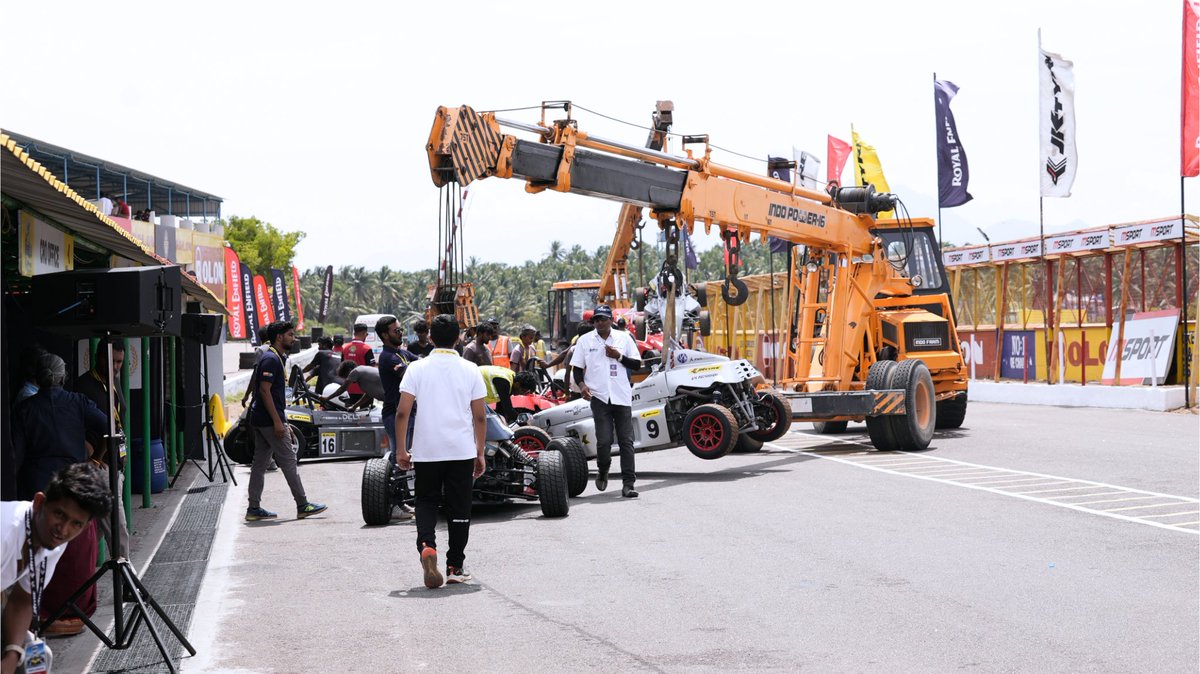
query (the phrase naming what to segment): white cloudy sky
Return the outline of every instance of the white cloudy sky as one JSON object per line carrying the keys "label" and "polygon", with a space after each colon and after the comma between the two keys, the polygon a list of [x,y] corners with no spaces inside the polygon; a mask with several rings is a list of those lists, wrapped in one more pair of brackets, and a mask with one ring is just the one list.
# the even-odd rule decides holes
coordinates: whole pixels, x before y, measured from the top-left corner
{"label": "white cloudy sky", "polygon": [[[700,3],[608,1],[601,3],[464,2],[450,3],[208,2],[204,3],[108,2],[11,3],[5,8],[0,126],[222,196],[224,214],[255,215],[288,230],[304,230],[297,266],[360,264],[412,270],[435,265],[439,193],[430,182],[424,148],[437,105],[470,105],[478,109],[511,108],[562,98],[622,120],[645,124],[658,98],[675,101],[675,132],[709,134],[714,144],[756,157],[797,147],[825,156],[826,133],[848,140],[850,123],[878,149],[887,179],[915,216],[936,216],[932,73],[962,87],[953,107],[970,164],[972,203],[942,212],[947,240],[980,242],[979,226],[995,240],[1038,234],[1037,40],[1075,62],[1080,167],[1071,198],[1045,200],[1046,232],[1178,214],[1181,0],[1079,2],[1023,0],[991,3],[937,1],[775,2]],[[542,253],[552,238],[593,249],[610,241],[618,205],[576,195],[526,194],[518,181],[489,180],[478,184],[466,225],[466,254],[513,264]],[[582,113],[579,126],[590,133],[641,145],[646,132]],[[759,172],[765,164],[717,152],[715,161]],[[1200,187],[1187,180],[1188,211],[1200,212]],[[530,122],[532,112],[507,115]]]}

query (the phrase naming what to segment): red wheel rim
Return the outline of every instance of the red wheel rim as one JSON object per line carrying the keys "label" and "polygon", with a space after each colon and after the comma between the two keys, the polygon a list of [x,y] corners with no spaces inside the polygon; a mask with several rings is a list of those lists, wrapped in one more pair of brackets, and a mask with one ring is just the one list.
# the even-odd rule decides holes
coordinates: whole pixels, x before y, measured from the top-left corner
{"label": "red wheel rim", "polygon": [[544,449],[544,444],[538,437],[531,435],[525,435],[515,438],[515,441],[518,446],[532,456],[534,456]]}
{"label": "red wheel rim", "polygon": [[690,425],[689,434],[693,445],[702,451],[712,451],[722,444],[726,432],[721,420],[716,415],[704,413],[696,416]]}

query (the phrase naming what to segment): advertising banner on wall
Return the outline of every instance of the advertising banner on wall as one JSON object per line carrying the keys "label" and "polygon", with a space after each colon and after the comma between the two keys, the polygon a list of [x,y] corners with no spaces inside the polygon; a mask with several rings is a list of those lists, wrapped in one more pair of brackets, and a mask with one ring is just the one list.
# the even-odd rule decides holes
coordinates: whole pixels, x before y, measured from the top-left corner
{"label": "advertising banner on wall", "polygon": [[[1175,309],[1135,313],[1131,319],[1126,321],[1124,331],[1124,342],[1117,348],[1110,349],[1104,362],[1102,384],[1164,384],[1169,370],[1176,340],[1175,338],[1179,320],[1179,311]],[[1110,337],[1110,342],[1115,344],[1119,334],[1119,325],[1114,325]],[[1119,357],[1121,361],[1121,382],[1116,382],[1116,364]]]}
{"label": "advertising banner on wall", "polygon": [[242,295],[242,286],[240,276],[241,265],[240,260],[233,248],[225,248],[226,306],[229,312],[228,330],[230,339],[246,339],[247,335],[244,305]]}
{"label": "advertising banner on wall", "polygon": [[985,262],[990,259],[988,246],[977,247],[958,250],[948,251],[943,254],[943,262],[946,267],[967,264],[971,264]]}
{"label": "advertising banner on wall", "polygon": [[1157,241],[1180,238],[1183,231],[1183,218],[1174,218],[1118,227],[1113,228],[1113,244],[1117,246],[1124,246]]}
{"label": "advertising banner on wall", "polygon": [[1103,249],[1109,247],[1110,238],[1107,230],[1101,231],[1087,232],[1047,237],[1045,241],[1047,255],[1061,254]]}
{"label": "advertising banner on wall", "polygon": [[139,220],[129,220],[130,226],[130,233],[149,250],[155,250],[155,225],[147,221]]}
{"label": "advertising banner on wall", "polygon": [[992,245],[990,251],[991,261],[1000,262],[1037,257],[1041,256],[1042,249],[1040,240],[1027,241]]}
{"label": "advertising banner on wall", "polygon": [[225,261],[225,248],[223,238],[219,235],[203,232],[193,232],[193,245],[194,257],[193,266],[198,282],[208,288],[219,298],[223,299],[225,295],[224,285],[225,281],[224,265]]}
{"label": "advertising banner on wall", "polygon": [[1037,380],[1037,333],[1032,330],[1020,330],[1018,331],[1006,331],[1003,336],[1001,367],[1001,377],[1008,379],[1025,380]]}
{"label": "advertising banner on wall", "polygon": [[176,256],[175,263],[182,265],[191,265],[194,261],[194,251],[193,230],[178,228],[175,235],[176,239]]}
{"label": "advertising banner on wall", "polygon": [[28,212],[21,210],[18,216],[18,224],[20,245],[18,266],[20,275],[31,276],[74,269],[73,258],[74,237],[36,218]]}

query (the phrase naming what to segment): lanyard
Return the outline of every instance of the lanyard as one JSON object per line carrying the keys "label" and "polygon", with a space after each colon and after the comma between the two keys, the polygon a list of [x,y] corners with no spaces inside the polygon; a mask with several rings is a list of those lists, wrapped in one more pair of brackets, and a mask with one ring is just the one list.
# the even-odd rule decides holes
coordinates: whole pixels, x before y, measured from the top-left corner
{"label": "lanyard", "polygon": [[[113,400],[113,408],[111,413],[115,418],[117,431],[123,431],[122,424],[122,412],[120,399],[114,395]],[[106,394],[108,393],[108,386],[106,381],[98,374],[94,368],[90,372],[93,378],[97,380],[101,385]]]}
{"label": "lanyard", "polygon": [[33,509],[32,505],[26,513],[26,544],[28,552],[27,570],[29,575],[35,636],[40,636],[40,604],[43,588],[46,578],[47,559],[43,557],[40,566],[34,564],[35,558],[32,540],[32,513]]}

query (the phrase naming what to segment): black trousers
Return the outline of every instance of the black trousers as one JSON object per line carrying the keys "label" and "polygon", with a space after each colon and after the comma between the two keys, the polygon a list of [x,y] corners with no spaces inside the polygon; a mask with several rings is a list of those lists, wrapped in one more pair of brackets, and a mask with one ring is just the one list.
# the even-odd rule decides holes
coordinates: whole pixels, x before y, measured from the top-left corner
{"label": "black trousers", "polygon": [[435,531],[438,507],[444,495],[447,514],[448,542],[449,548],[446,555],[446,563],[461,568],[465,559],[465,548],[468,543],[473,485],[473,459],[433,462],[414,462],[415,480],[415,502],[418,552],[425,546],[437,549]]}
{"label": "black trousers", "polygon": [[615,435],[619,447],[622,482],[624,486],[633,486],[636,480],[632,414],[630,406],[611,405],[593,397],[590,402],[597,438],[597,468],[606,474],[611,466],[611,447]]}

